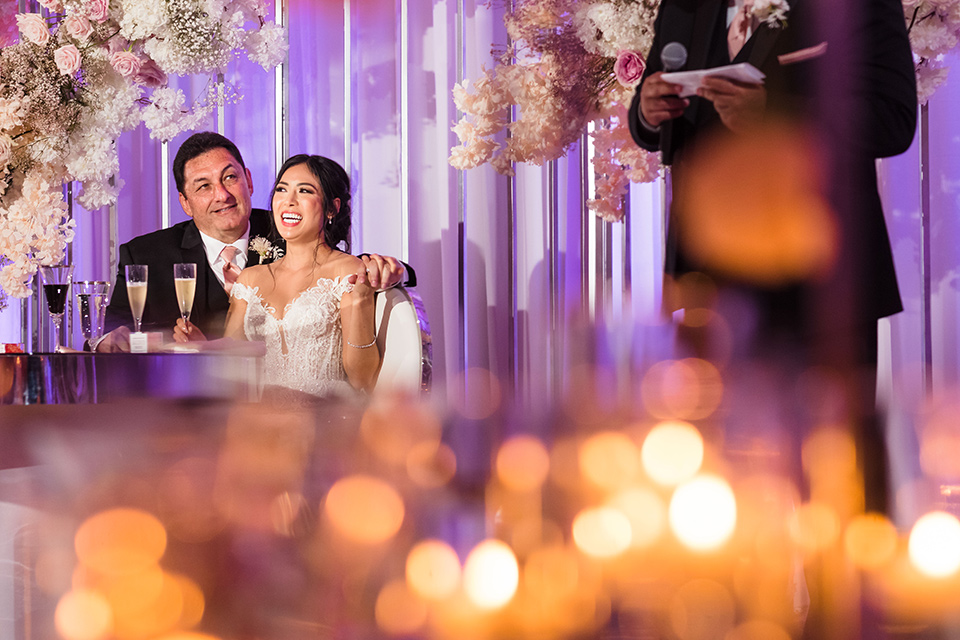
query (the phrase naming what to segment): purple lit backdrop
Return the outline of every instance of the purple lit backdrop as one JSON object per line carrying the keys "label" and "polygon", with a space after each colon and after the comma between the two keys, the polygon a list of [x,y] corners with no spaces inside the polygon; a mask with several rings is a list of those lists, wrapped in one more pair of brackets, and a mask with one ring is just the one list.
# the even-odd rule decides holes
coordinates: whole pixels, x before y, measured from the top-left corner
{"label": "purple lit backdrop", "polygon": [[[461,370],[483,366],[510,383],[515,370],[520,394],[539,400],[554,379],[565,385],[571,319],[588,307],[611,325],[622,323],[636,327],[633,353],[663,354],[661,333],[647,324],[655,318],[659,298],[662,225],[660,185],[636,185],[631,194],[631,217],[626,226],[602,225],[581,216],[579,147],[557,164],[556,206],[550,210],[549,168],[519,167],[515,184],[516,222],[511,229],[509,181],[485,166],[459,176],[446,162],[457,115],[449,92],[461,75],[473,79],[492,64],[491,43],[506,43],[500,11],[472,1],[366,0],[347,3],[291,0],[288,7],[291,49],[287,70],[287,152],[321,153],[348,165],[354,180],[354,251],[374,251],[402,257],[417,269],[434,336],[435,378],[439,392],[462,389]],[[886,371],[884,386],[894,414],[895,440],[911,451],[913,417],[920,398],[922,340],[921,321],[919,158],[916,144],[906,155],[882,163],[881,170],[899,277],[907,310],[891,321],[881,351]],[[956,144],[956,103],[960,98],[960,82],[955,75],[931,102],[932,316],[935,389],[944,390],[960,382],[959,282],[960,228],[957,218],[960,166]],[[234,62],[225,76],[242,90],[243,101],[225,108],[225,134],[238,142],[254,178],[254,206],[265,207],[276,167],[274,75],[248,62]],[[117,206],[119,243],[161,226],[161,197],[168,199],[172,223],[184,219],[173,187],[161,194],[160,148],[142,128],[120,139],[121,177],[126,183]],[[109,213],[77,211],[78,233],[72,249],[77,279],[112,279]],[[0,340],[19,342],[19,310],[15,304],[0,316]],[[207,78],[178,80],[190,94],[202,91]],[[584,233],[607,233],[606,245],[584,241]],[[626,265],[622,250],[628,228],[632,259]],[[183,137],[170,143],[170,160]],[[555,244],[551,241],[550,220],[555,220]]]}

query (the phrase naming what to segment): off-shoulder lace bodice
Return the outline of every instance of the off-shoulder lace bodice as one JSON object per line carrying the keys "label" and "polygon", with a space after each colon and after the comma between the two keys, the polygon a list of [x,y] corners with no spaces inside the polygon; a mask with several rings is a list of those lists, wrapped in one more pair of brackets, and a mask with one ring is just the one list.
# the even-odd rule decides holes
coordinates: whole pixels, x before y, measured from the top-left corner
{"label": "off-shoulder lace bodice", "polygon": [[339,278],[334,279],[320,278],[315,285],[303,291],[287,305],[279,318],[274,308],[265,305],[257,287],[251,287],[238,282],[233,285],[230,296],[247,302],[244,318],[244,333],[248,340],[266,342],[264,381],[266,385],[275,385],[317,396],[342,395],[351,391],[342,363],[342,333],[340,319],[340,304],[343,294],[352,290],[353,285]]}

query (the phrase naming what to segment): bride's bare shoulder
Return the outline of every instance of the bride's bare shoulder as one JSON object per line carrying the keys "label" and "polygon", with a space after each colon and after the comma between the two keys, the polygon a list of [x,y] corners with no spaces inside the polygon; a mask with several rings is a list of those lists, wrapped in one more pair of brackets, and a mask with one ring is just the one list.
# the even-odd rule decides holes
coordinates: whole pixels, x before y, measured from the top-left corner
{"label": "bride's bare shoulder", "polygon": [[337,251],[331,258],[330,263],[331,269],[335,271],[336,275],[341,276],[345,276],[356,273],[363,267],[363,263],[361,259],[350,254]]}
{"label": "bride's bare shoulder", "polygon": [[238,281],[249,286],[259,286],[272,280],[272,275],[269,265],[252,265],[243,269],[238,278]]}

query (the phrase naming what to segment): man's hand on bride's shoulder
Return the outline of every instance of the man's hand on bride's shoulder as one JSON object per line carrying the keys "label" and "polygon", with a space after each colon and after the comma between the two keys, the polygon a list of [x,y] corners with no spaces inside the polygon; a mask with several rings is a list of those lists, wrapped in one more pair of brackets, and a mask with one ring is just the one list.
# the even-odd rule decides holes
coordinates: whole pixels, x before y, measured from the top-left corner
{"label": "man's hand on bride's shoulder", "polygon": [[182,319],[177,320],[174,330],[173,337],[175,341],[183,343],[198,341],[206,341],[207,339],[199,328],[190,322]]}

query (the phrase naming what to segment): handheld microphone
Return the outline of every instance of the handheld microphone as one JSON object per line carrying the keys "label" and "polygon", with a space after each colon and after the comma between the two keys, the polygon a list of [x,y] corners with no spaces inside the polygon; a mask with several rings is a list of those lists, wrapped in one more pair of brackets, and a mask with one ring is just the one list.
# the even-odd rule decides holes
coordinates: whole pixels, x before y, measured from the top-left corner
{"label": "handheld microphone", "polygon": [[662,47],[660,58],[664,71],[670,72],[679,70],[686,64],[688,55],[687,51],[684,45],[678,42],[671,42]]}

